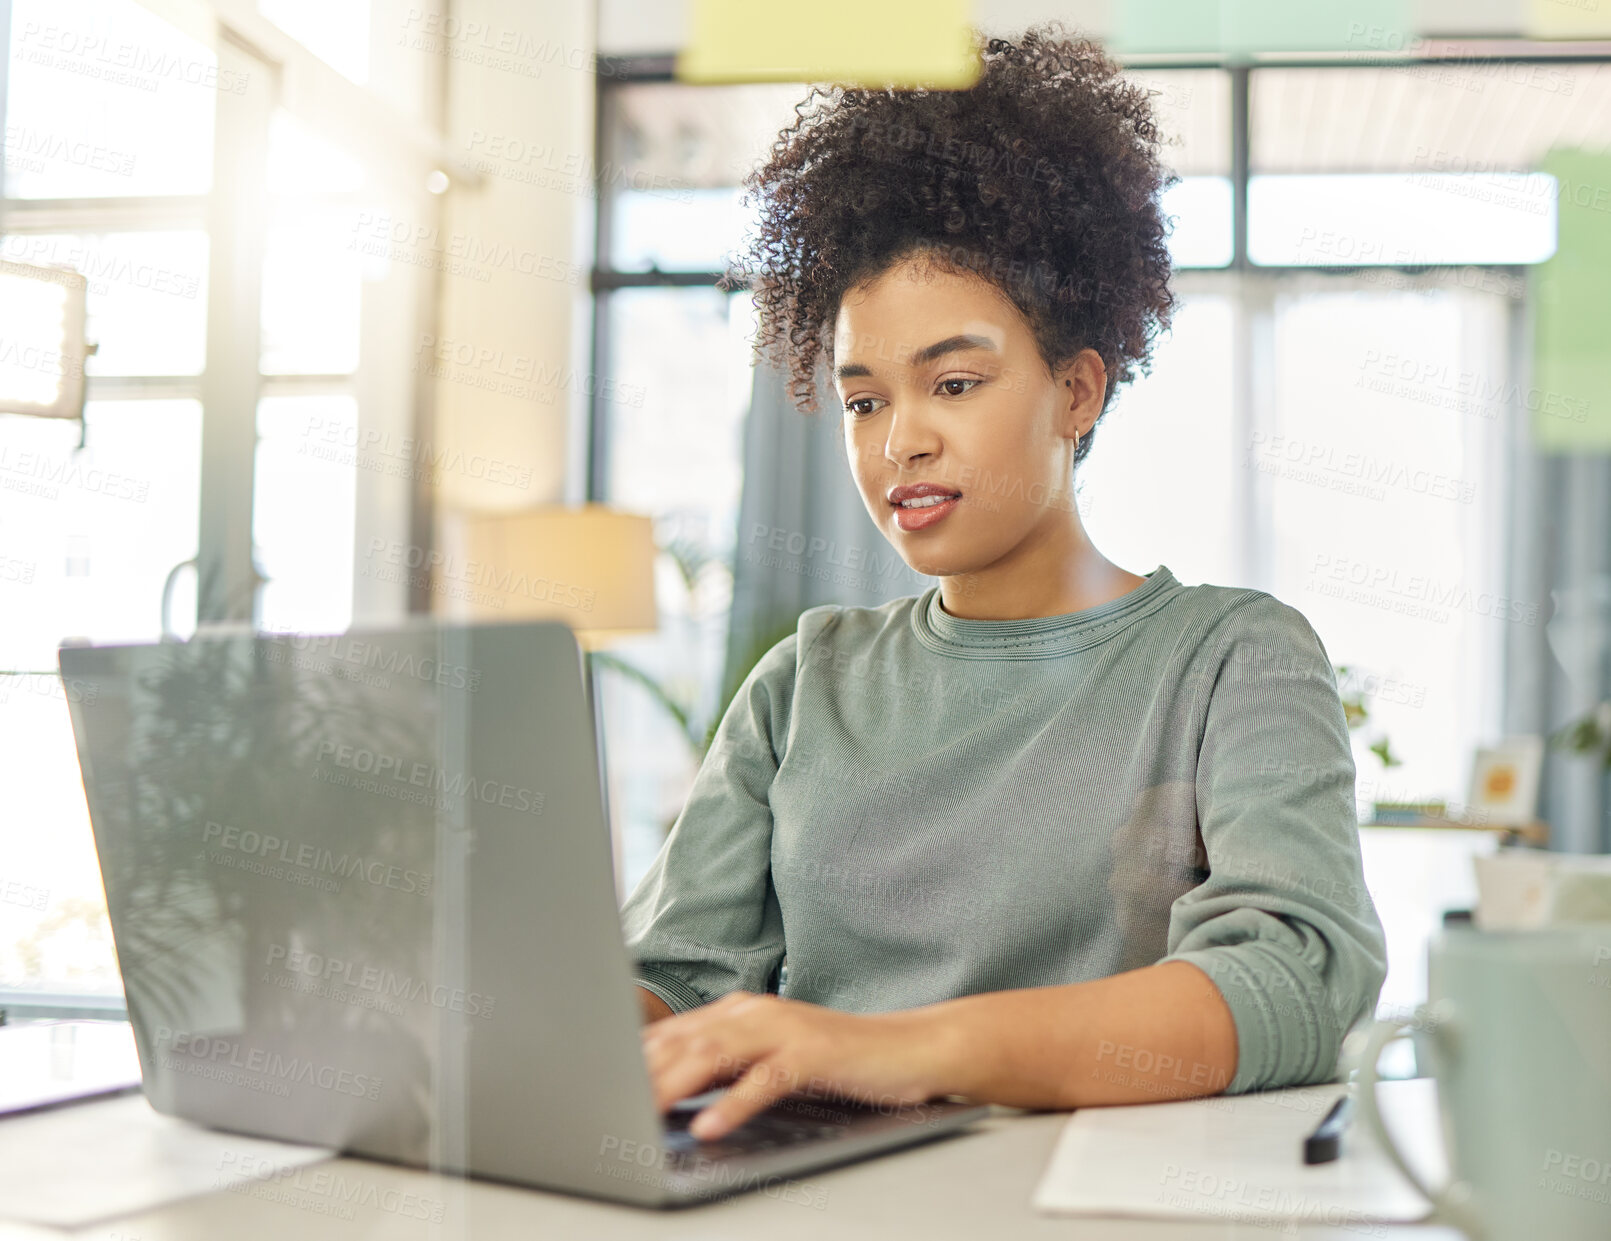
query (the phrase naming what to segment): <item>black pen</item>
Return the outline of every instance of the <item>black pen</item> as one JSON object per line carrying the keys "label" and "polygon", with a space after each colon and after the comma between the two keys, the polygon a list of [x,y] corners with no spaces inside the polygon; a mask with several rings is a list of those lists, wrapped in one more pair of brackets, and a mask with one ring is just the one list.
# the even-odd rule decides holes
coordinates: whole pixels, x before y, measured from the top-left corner
{"label": "black pen", "polygon": [[1333,1161],[1339,1157],[1341,1136],[1349,1121],[1352,1109],[1352,1096],[1345,1092],[1337,1100],[1315,1131],[1305,1138],[1303,1152],[1304,1164],[1311,1165]]}

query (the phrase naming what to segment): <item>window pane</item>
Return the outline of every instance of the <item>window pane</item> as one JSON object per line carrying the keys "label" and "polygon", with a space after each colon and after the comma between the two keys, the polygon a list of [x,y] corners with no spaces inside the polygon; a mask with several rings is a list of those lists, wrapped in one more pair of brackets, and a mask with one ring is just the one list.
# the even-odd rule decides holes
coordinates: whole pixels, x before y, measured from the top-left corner
{"label": "window pane", "polygon": [[215,54],[134,0],[14,0],[12,7],[5,168],[6,194],[23,198],[201,194],[210,188],[216,91],[244,92],[251,84],[246,78],[219,77]]}
{"label": "window pane", "polygon": [[1263,174],[1393,172],[1503,173],[1532,171],[1554,145],[1604,149],[1611,144],[1611,66],[1593,63],[1569,64],[1509,63],[1468,58],[1447,63],[1392,67],[1253,69],[1250,79],[1251,167]]}
{"label": "window pane", "polygon": [[611,339],[619,343],[612,376],[619,399],[605,405],[611,423],[609,502],[654,515],[682,512],[702,515],[713,539],[732,545],[740,495],[742,425],[752,386],[748,334],[753,313],[748,298],[705,289],[620,290],[609,297]]}
{"label": "window pane", "polygon": [[777,133],[792,122],[794,105],[810,91],[806,84],[758,84],[696,87],[678,83],[651,83],[617,87],[609,92],[602,120],[607,155],[600,177],[609,200],[613,232],[609,254],[601,257],[606,264],[619,270],[644,270],[655,264],[664,270],[722,270],[726,253],[738,246],[746,228],[739,187],[744,175],[764,158]]}
{"label": "window pane", "polygon": [[353,594],[356,466],[352,460],[325,452],[326,435],[336,443],[354,442],[357,423],[357,402],[346,396],[265,397],[258,405],[258,442],[255,465],[253,535],[258,565],[268,579],[260,596],[261,624],[264,629],[339,632],[351,625]]}
{"label": "window pane", "polygon": [[[808,84],[773,84],[719,87],[656,83],[621,87],[610,91],[605,126],[609,154],[604,172],[611,203],[612,238],[607,263],[617,270],[721,271],[729,254],[751,230],[754,204],[746,211],[739,186],[746,172],[766,158],[777,135],[794,122],[794,105],[807,97]],[[1213,267],[1229,264],[1232,244],[1229,168],[1230,76],[1219,70],[1130,71],[1125,77],[1150,91],[1163,142],[1162,161],[1183,180],[1165,197],[1165,212],[1178,218],[1169,245],[1177,265]]]}
{"label": "window pane", "polygon": [[[754,313],[748,297],[701,289],[621,291],[608,297],[611,339],[621,342],[611,376],[619,400],[605,406],[610,420],[610,504],[654,517],[657,543],[668,551],[656,559],[656,596],[661,622],[658,634],[615,644],[610,652],[645,670],[704,725],[716,706],[723,667],[742,469],[743,422],[751,393],[750,346]],[[602,712],[606,725],[606,758],[611,774],[611,812],[622,841],[621,882],[629,888],[648,866],[685,797],[697,765],[692,750],[664,708],[642,690],[606,672]]]}
{"label": "window pane", "polygon": [[1497,732],[1501,637],[1508,619],[1491,606],[1504,596],[1500,533],[1488,525],[1503,508],[1502,458],[1493,443],[1505,413],[1502,403],[1454,398],[1469,377],[1479,390],[1502,392],[1507,381],[1499,327],[1479,336],[1473,306],[1492,309],[1496,296],[1455,291],[1399,292],[1344,291],[1283,296],[1276,307],[1276,420],[1248,449],[1247,461],[1270,491],[1276,593],[1310,617],[1335,662],[1359,667],[1374,722],[1402,764],[1388,769],[1356,733],[1360,801],[1438,799],[1463,804],[1472,750]]}
{"label": "window pane", "polygon": [[104,642],[153,639],[160,635],[159,607],[163,582],[170,568],[196,554],[199,493],[200,407],[196,401],[91,401],[86,404],[86,449],[77,450],[79,429],[76,423],[11,415],[0,417],[0,555],[23,567],[0,581],[0,667],[48,670],[55,666],[55,650],[63,637],[81,636]]}
{"label": "window pane", "polygon": [[[664,271],[724,271],[730,253],[755,226],[756,204],[744,205],[740,188],[693,189],[685,187],[621,192],[613,201],[612,261],[620,270],[641,271],[656,267]],[[1163,213],[1174,218],[1174,228],[1167,242],[1175,265],[1183,267],[1224,267],[1230,263],[1233,247],[1231,182],[1227,176],[1188,176],[1171,187],[1162,198]]]}
{"label": "window pane", "polygon": [[[1186,583],[1236,584],[1238,571],[1233,507],[1232,386],[1231,376],[1233,305],[1224,295],[1181,296],[1172,331],[1156,342],[1152,372],[1122,390],[1096,430],[1093,448],[1077,474],[1077,508],[1092,540],[1104,555],[1132,572],[1146,573],[1162,562]],[[1189,505],[1190,520],[1182,520],[1183,505]]]}
{"label": "window pane", "polygon": [[262,350],[260,368],[263,374],[350,374],[358,367],[363,258],[353,241],[359,234],[357,210],[301,212],[268,228],[262,286]]}
{"label": "window pane", "polygon": [[1306,265],[1493,263],[1538,263],[1554,252],[1557,184],[1537,171],[1545,154],[1555,146],[1611,149],[1611,67],[1600,64],[1505,63],[1466,59],[1447,63],[1389,67],[1253,69],[1250,81],[1249,253],[1255,263]]}
{"label": "window pane", "polygon": [[601,171],[606,182],[647,187],[672,184],[711,187],[735,186],[754,162],[764,158],[777,133],[793,121],[795,104],[807,97],[809,84],[790,83],[696,86],[681,83],[644,83],[618,86],[609,90],[605,140],[613,162]]}
{"label": "window pane", "polygon": [[[0,415],[0,617],[0,669],[53,670],[59,641],[80,635],[101,642],[154,640],[159,634],[161,588],[169,569],[197,552],[201,409],[195,401],[88,402],[86,412],[88,448],[76,452],[78,426],[44,419]],[[53,676],[0,676],[0,751],[6,755],[7,772],[28,774],[0,785],[0,986],[117,994],[119,984],[65,694],[80,692]]]}
{"label": "window pane", "polygon": [[746,232],[752,228],[753,211],[742,208],[739,188],[683,188],[621,192],[614,200],[612,263],[622,270],[640,271],[655,267],[668,271],[722,271],[726,266],[728,253],[738,246]]}
{"label": "window pane", "polygon": [[1231,170],[1231,105],[1230,74],[1218,69],[1184,70],[1132,70],[1125,71],[1122,77],[1153,92],[1151,100],[1163,145],[1161,162],[1181,176],[1206,176],[1229,177]]}
{"label": "window pane", "polygon": [[261,14],[301,43],[310,51],[355,83],[362,85],[369,80],[370,0],[258,0],[257,8]]}
{"label": "window pane", "polygon": [[294,194],[349,191],[361,188],[366,180],[363,165],[336,145],[327,141],[283,108],[276,108],[271,117],[266,167],[266,186],[272,194]]}
{"label": "window pane", "polygon": [[78,235],[9,235],[0,241],[0,258],[43,266],[67,266],[87,276],[87,339],[100,346],[84,365],[87,376],[200,375],[205,364],[208,238],[202,229]]}
{"label": "window pane", "polygon": [[1165,215],[1173,218],[1173,226],[1167,242],[1173,264],[1177,267],[1225,267],[1232,261],[1234,245],[1232,219],[1233,209],[1231,180],[1227,177],[1194,176],[1184,178],[1164,193],[1161,203]]}
{"label": "window pane", "polygon": [[1249,183],[1248,246],[1252,262],[1268,265],[1530,264],[1545,261],[1556,250],[1557,182],[1547,174],[1413,174],[1252,176]]}

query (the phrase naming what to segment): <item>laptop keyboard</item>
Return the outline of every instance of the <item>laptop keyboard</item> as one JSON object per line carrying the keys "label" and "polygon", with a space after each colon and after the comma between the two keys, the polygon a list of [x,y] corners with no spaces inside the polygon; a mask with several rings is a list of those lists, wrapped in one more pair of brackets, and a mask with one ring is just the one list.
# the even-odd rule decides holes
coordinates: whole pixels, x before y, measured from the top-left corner
{"label": "laptop keyboard", "polygon": [[674,1110],[665,1117],[666,1131],[663,1140],[664,1147],[686,1159],[696,1156],[714,1160],[759,1153],[810,1142],[829,1141],[845,1136],[851,1130],[852,1111],[841,1109],[825,1109],[844,1116],[842,1120],[827,1120],[789,1115],[787,1111],[774,1108],[759,1114],[716,1141],[704,1141],[689,1133],[686,1128],[697,1112],[693,1110]]}

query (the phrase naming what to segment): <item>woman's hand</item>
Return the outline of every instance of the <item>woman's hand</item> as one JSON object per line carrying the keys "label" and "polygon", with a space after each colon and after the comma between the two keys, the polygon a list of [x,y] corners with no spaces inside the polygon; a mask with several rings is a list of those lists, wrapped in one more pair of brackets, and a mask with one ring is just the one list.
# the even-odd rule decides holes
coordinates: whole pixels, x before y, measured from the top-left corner
{"label": "woman's hand", "polygon": [[825,1099],[846,1098],[892,1112],[920,1104],[944,1091],[936,1027],[919,1011],[857,1015],[770,994],[733,992],[710,1004],[651,1023],[641,1033],[658,1109],[663,1112],[679,1100],[737,1079],[723,1097],[697,1115],[689,1130],[701,1140],[720,1137],[780,1099],[798,1092]]}

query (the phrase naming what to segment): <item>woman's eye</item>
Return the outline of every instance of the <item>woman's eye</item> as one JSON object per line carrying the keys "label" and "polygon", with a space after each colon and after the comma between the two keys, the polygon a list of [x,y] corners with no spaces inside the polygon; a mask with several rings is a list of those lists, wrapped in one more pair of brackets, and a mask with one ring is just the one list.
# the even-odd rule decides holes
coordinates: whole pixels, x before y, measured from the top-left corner
{"label": "woman's eye", "polygon": [[[947,396],[963,396],[985,380],[968,377],[952,377],[939,381],[939,386]],[[877,411],[872,408],[861,408],[879,403],[883,399],[869,397],[855,399],[844,403],[844,411],[858,419],[870,416]],[[966,385],[959,388],[952,388],[948,385]]]}

